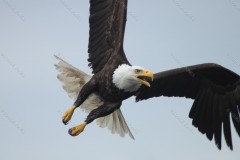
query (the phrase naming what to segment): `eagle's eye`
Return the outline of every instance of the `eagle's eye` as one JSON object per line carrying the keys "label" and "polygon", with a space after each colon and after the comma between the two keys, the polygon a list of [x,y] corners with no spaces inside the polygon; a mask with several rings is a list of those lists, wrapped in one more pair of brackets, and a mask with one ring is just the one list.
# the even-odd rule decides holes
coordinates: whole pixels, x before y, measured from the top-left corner
{"label": "eagle's eye", "polygon": [[138,74],[143,70],[138,69],[135,69],[135,73]]}

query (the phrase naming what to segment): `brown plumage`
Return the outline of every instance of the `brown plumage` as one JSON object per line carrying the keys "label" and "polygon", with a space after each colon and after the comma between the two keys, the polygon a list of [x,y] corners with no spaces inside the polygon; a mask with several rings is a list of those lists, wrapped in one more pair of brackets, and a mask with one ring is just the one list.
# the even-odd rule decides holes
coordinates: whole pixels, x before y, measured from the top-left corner
{"label": "brown plumage", "polygon": [[223,128],[224,134],[227,145],[232,149],[233,148],[232,143],[230,121],[230,114],[238,135],[240,136],[240,121],[239,117],[240,101],[240,77],[235,73],[219,65],[215,64],[203,64],[175,69],[158,73],[155,74],[155,78],[150,88],[143,86],[139,91],[136,97],[136,101],[143,100],[150,98],[162,96],[175,97],[184,97],[194,99],[194,103],[189,114],[189,118],[193,119],[192,124],[197,127],[200,132],[206,135],[209,140],[213,140],[212,139],[214,135],[215,142],[218,148],[221,149],[221,140],[222,126]]}
{"label": "brown plumage", "polygon": [[108,64],[112,65],[114,60],[114,64],[117,65],[124,63],[129,64],[129,63],[124,53],[123,48],[123,41],[125,28],[127,9],[127,0],[90,0],[90,11],[89,24],[90,26],[88,51],[89,55],[88,61],[90,62],[88,65],[92,67],[94,73],[98,72],[105,67],[109,68]]}

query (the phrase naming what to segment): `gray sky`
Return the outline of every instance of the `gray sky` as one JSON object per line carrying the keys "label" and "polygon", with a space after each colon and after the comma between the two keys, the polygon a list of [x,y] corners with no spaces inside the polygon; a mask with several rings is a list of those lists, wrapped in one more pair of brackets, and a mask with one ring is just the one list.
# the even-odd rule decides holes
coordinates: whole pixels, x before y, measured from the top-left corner
{"label": "gray sky", "polygon": [[[101,129],[94,123],[88,126],[80,136],[72,138],[67,132],[69,128],[82,122],[87,115],[79,110],[77,110],[68,126],[63,125],[61,121],[62,113],[74,103],[67,95],[56,78],[57,73],[53,65],[56,61],[52,54],[57,54],[75,66],[89,73],[92,71],[88,68],[87,58],[89,2],[73,0],[37,0],[33,1],[27,0],[0,0],[0,71],[1,75],[0,84],[0,124],[1,128],[0,137],[0,159],[9,160],[23,159],[28,160],[56,159],[61,160],[72,159],[139,160],[180,159],[191,160],[214,159],[223,160],[227,159],[235,160],[240,158],[240,140],[232,126],[234,151],[230,151],[223,140],[222,152],[218,150],[214,143],[209,141],[192,126],[188,114],[193,101],[182,98],[156,98],[136,103],[134,98],[125,101],[122,106],[123,113],[135,137],[135,142],[128,137],[122,138],[117,135],[113,135],[106,129]],[[156,72],[184,66],[208,62],[218,63],[240,74],[240,30],[240,0],[204,0],[200,1],[180,0],[129,0],[128,13],[128,18],[125,35],[125,51],[129,60],[132,64],[142,66]]]}

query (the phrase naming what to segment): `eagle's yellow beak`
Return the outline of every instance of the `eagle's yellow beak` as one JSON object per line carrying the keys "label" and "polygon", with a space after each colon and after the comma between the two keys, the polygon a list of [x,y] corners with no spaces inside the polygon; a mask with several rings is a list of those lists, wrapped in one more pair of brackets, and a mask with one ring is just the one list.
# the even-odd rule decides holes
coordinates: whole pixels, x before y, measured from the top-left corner
{"label": "eagle's yellow beak", "polygon": [[148,87],[152,86],[150,84],[153,80],[154,79],[154,75],[152,71],[148,70],[144,70],[137,75],[137,80],[143,84],[144,85]]}

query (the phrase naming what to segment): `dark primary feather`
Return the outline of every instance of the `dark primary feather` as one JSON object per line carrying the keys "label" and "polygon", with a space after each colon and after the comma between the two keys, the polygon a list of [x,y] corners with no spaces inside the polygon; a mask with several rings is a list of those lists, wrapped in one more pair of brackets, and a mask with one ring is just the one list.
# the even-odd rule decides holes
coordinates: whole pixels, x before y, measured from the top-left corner
{"label": "dark primary feather", "polygon": [[197,127],[200,132],[206,135],[209,140],[215,139],[215,142],[218,148],[221,149],[222,129],[227,144],[230,149],[233,149],[231,133],[231,128],[230,117],[239,136],[240,136],[240,118],[239,114],[240,110],[240,76],[233,72],[219,65],[215,64],[207,64],[203,64],[185,67],[167,71],[161,72],[154,75],[155,77],[153,82],[150,88],[142,86],[136,96],[137,101],[160,96],[166,96],[173,97],[171,96],[191,98],[195,100],[190,111],[189,116],[192,120],[192,124]]}
{"label": "dark primary feather", "polygon": [[89,56],[88,60],[89,62],[89,66],[91,66],[93,70],[93,73],[97,73],[99,71],[107,64],[109,59],[114,56],[120,59],[122,63],[128,63],[123,50],[123,42],[125,27],[127,11],[127,0],[90,0],[90,15],[89,22],[90,26],[89,39],[89,44],[88,48]]}

